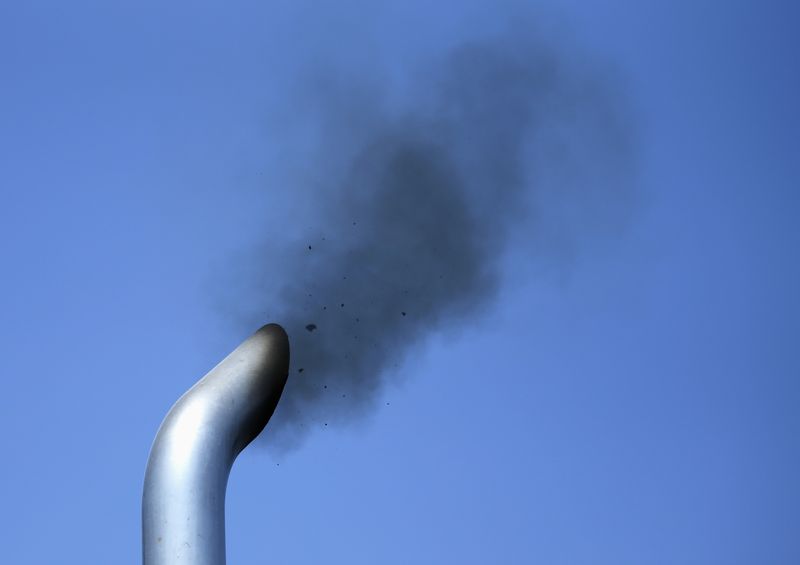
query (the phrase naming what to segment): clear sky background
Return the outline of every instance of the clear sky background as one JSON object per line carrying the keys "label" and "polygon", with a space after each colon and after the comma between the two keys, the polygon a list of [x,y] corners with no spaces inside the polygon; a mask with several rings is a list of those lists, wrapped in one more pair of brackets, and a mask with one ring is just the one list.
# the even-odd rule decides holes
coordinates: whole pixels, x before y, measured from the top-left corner
{"label": "clear sky background", "polygon": [[[439,332],[407,357],[399,384],[386,390],[371,418],[349,429],[319,429],[296,451],[278,456],[257,445],[237,460],[228,489],[228,561],[232,564],[704,564],[800,564],[800,283],[798,214],[800,170],[800,10],[795,2],[698,0],[581,2],[570,0],[529,6],[524,11],[564,43],[593,53],[621,78],[638,134],[638,200],[628,225],[602,241],[581,243],[568,263],[523,261],[511,251],[499,300],[475,324]],[[177,397],[247,335],[224,312],[233,274],[258,244],[280,248],[293,234],[263,242],[264,226],[281,214],[298,214],[314,197],[309,188],[266,182],[283,136],[303,136],[270,118],[289,95],[297,69],[310,64],[382,62],[387,68],[496,26],[521,6],[495,2],[217,2],[33,2],[4,2],[0,8],[0,340],[2,353],[0,535],[4,564],[134,564],[140,561],[140,498],[147,453],[161,419]]]}

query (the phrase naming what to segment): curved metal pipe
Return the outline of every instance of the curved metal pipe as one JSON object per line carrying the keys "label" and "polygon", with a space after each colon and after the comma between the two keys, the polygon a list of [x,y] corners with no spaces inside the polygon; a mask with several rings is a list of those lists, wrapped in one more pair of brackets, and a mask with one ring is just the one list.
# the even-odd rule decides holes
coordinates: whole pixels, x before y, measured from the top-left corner
{"label": "curved metal pipe", "polygon": [[183,395],[168,412],[156,436],[150,453],[145,477],[142,510],[143,565],[225,565],[225,494],[229,473],[236,456],[262,431],[277,405],[288,375],[289,347],[287,335],[280,326],[271,323],[257,331]]}

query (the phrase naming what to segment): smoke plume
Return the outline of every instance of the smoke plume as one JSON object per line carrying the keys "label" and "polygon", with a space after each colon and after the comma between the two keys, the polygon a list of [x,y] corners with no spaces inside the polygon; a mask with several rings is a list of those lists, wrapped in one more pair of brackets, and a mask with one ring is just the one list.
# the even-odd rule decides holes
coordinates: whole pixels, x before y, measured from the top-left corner
{"label": "smoke plume", "polygon": [[313,172],[284,180],[297,194],[313,195],[313,228],[279,259],[264,260],[264,281],[254,300],[261,320],[282,323],[289,333],[292,349],[292,366],[288,384],[269,429],[270,442],[290,446],[311,430],[354,420],[374,406],[386,379],[392,376],[406,353],[432,332],[463,325],[492,302],[500,281],[500,262],[510,242],[527,247],[532,260],[542,252],[549,231],[593,228],[580,225],[614,221],[610,209],[622,206],[630,142],[625,117],[610,81],[589,71],[591,65],[534,39],[507,36],[462,44],[402,77],[398,83],[382,85],[357,73],[312,76],[313,95],[306,96],[298,113],[312,116],[315,152],[307,167]]}

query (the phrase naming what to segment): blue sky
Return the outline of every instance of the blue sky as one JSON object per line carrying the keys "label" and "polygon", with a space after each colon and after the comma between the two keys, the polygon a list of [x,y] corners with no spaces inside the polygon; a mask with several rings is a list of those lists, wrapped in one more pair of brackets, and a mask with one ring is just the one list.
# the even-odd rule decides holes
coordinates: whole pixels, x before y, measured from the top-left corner
{"label": "blue sky", "polygon": [[6,563],[137,563],[140,559],[140,498],[145,461],[156,429],[172,401],[246,336],[224,311],[255,245],[278,249],[297,234],[263,240],[264,228],[285,214],[301,216],[314,201],[313,190],[274,182],[284,139],[303,144],[305,132],[273,112],[284,105],[298,70],[316,65],[383,66],[384,72],[474,34],[499,29],[511,14],[528,13],[567,48],[590,51],[614,73],[636,119],[638,200],[628,225],[601,239],[577,242],[573,260],[555,265],[508,252],[505,283],[495,304],[473,324],[437,333],[405,359],[397,385],[385,390],[376,412],[353,428],[319,430],[295,452],[277,456],[260,446],[248,449],[235,464],[228,491],[228,563],[310,563],[787,564],[800,563],[800,412],[798,214],[800,68],[797,64],[799,10],[793,3],[700,1],[512,4],[499,2],[373,3],[237,2],[217,3],[7,2],[0,9],[0,188],[0,305],[4,379],[0,537]]}

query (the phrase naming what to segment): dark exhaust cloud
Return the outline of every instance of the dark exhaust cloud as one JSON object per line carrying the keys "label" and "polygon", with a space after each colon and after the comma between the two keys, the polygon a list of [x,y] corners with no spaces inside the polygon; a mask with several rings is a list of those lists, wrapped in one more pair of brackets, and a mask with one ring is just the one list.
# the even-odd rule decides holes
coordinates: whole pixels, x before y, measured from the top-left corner
{"label": "dark exhaust cloud", "polygon": [[309,431],[352,421],[376,406],[385,380],[395,375],[405,355],[431,333],[463,325],[491,303],[500,282],[500,263],[510,243],[527,247],[525,258],[558,253],[546,249],[552,233],[616,222],[629,199],[630,133],[622,101],[614,93],[615,85],[591,71],[593,65],[542,42],[518,35],[464,43],[391,84],[382,85],[352,69],[343,74],[314,73],[295,111],[312,117],[316,151],[309,165],[313,175],[286,175],[287,189],[314,198],[312,228],[303,240],[277,257],[264,257],[263,283],[255,296],[246,296],[247,307],[257,306],[249,325],[273,321],[283,324],[291,337],[292,367],[287,388],[266,434],[268,443],[281,447],[294,446]]}

